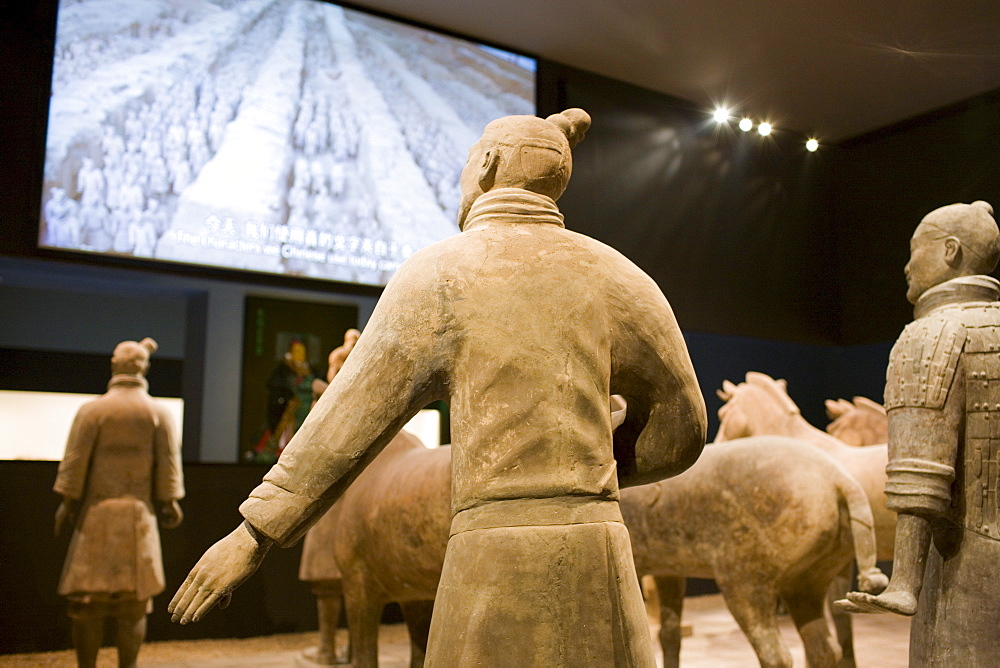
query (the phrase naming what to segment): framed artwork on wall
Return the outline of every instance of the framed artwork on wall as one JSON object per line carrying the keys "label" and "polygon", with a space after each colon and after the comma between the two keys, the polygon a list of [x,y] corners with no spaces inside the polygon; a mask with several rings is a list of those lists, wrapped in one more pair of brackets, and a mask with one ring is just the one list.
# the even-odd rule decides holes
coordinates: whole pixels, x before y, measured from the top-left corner
{"label": "framed artwork on wall", "polygon": [[358,310],[356,306],[255,296],[247,296],[245,302],[239,449],[241,462],[273,463],[307,414],[312,404],[312,382],[316,379],[326,380],[328,354],[343,343],[345,331],[358,325]]}

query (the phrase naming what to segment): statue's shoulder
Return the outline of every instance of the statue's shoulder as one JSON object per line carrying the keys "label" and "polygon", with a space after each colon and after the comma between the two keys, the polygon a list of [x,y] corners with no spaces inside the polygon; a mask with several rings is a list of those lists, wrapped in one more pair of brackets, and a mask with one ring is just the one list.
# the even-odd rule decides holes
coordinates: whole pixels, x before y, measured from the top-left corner
{"label": "statue's shoulder", "polygon": [[960,304],[942,310],[941,317],[946,317],[960,322],[969,329],[980,328],[1000,327],[1000,302],[972,302]]}
{"label": "statue's shoulder", "polygon": [[906,326],[890,353],[885,392],[885,403],[887,410],[903,407],[943,408],[968,336],[968,330],[962,318],[958,316],[955,309],[942,310],[920,318]]}

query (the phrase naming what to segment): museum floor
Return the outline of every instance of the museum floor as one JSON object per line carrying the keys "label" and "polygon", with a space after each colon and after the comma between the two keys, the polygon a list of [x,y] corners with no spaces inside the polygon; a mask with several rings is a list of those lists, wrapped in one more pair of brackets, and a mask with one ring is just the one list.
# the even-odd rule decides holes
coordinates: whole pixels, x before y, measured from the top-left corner
{"label": "museum floor", "polygon": [[[302,649],[315,644],[315,632],[235,640],[204,640],[149,643],[143,648],[138,665],[165,668],[234,668],[238,667],[277,668],[306,665],[296,661]],[[684,624],[691,627],[692,634],[682,642],[681,665],[686,668],[725,668],[750,667],[759,665],[748,642],[725,607],[720,594],[686,599],[684,611]],[[906,668],[909,620],[898,616],[855,616],[855,645],[859,668]],[[408,666],[408,642],[403,625],[387,625],[382,627],[380,638],[380,668],[404,668]],[[65,667],[76,666],[72,651],[59,652],[0,656],[0,666]],[[805,666],[801,644],[789,619],[783,616],[781,622],[783,635],[793,654],[796,666]],[[113,649],[104,648],[99,658],[98,668],[117,666]],[[651,624],[654,639],[658,629]]]}

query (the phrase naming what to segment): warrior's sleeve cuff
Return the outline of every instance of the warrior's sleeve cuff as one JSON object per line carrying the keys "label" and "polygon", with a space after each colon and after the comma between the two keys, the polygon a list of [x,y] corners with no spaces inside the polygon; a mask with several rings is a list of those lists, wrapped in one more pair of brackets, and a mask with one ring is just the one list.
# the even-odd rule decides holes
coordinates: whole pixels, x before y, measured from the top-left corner
{"label": "warrior's sleeve cuff", "polygon": [[912,458],[891,461],[886,468],[888,479],[886,485],[887,506],[891,511],[940,516],[946,514],[951,504],[951,485],[955,478],[955,469],[951,466],[931,461]]}
{"label": "warrior's sleeve cuff", "polygon": [[304,533],[308,525],[307,520],[318,501],[284,489],[270,482],[264,481],[251,492],[249,498],[240,505],[239,511],[243,516],[256,530],[282,547],[287,547],[295,543]]}

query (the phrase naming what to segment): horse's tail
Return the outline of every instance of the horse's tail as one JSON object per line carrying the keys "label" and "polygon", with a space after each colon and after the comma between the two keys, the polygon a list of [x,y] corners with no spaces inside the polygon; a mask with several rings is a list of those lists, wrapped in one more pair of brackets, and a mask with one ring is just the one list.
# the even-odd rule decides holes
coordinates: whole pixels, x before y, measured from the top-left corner
{"label": "horse's tail", "polygon": [[834,482],[843,499],[848,512],[858,572],[858,584],[861,591],[876,594],[884,590],[888,583],[888,579],[876,565],[876,543],[873,514],[867,497],[859,482],[838,464]]}

